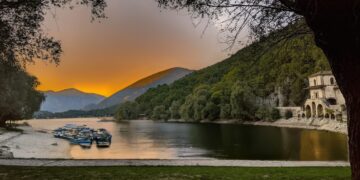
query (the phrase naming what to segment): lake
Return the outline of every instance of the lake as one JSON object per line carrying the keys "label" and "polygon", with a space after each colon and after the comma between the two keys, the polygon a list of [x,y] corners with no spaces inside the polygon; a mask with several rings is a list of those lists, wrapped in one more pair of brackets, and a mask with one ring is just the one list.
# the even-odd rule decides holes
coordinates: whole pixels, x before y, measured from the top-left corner
{"label": "lake", "polygon": [[82,118],[78,119],[31,120],[27,122],[34,128],[38,130],[43,129],[52,130],[69,123],[77,124],[81,125],[85,124],[93,128],[106,128],[113,136],[111,148],[97,148],[95,142],[91,149],[84,149],[77,145],[72,145],[70,149],[71,156],[75,159],[187,159],[215,158],[223,159],[264,160],[316,160],[325,161],[348,160],[347,141],[346,135],[323,131],[300,129],[227,124],[206,124],[184,123],[164,123],[145,120],[130,121],[126,121],[118,123],[114,122],[99,122],[97,118]]}

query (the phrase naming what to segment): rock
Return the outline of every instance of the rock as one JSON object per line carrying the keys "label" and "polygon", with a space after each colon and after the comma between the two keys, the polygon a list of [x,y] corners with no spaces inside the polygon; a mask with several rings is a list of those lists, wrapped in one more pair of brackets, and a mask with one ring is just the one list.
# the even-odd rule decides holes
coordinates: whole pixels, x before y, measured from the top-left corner
{"label": "rock", "polygon": [[11,148],[9,147],[4,145],[0,147],[0,148],[9,150]]}
{"label": "rock", "polygon": [[56,143],[52,143],[51,145],[56,146],[58,146],[58,143],[54,142]]}
{"label": "rock", "polygon": [[9,151],[5,150],[1,150],[0,148],[0,158],[3,159],[7,159],[14,158],[13,153]]}
{"label": "rock", "polygon": [[42,133],[47,133],[47,131],[45,130],[37,130],[37,132]]}

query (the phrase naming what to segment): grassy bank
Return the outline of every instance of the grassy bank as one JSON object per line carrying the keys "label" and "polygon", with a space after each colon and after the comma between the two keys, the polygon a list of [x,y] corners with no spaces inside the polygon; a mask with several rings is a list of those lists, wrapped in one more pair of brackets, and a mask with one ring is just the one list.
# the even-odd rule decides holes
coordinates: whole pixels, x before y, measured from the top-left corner
{"label": "grassy bank", "polygon": [[231,167],[24,167],[0,166],[0,179],[81,179],[155,179],[153,180],[166,179],[229,179],[291,179],[350,179],[350,168],[344,167],[338,167],[332,168],[327,167],[305,168],[253,168]]}

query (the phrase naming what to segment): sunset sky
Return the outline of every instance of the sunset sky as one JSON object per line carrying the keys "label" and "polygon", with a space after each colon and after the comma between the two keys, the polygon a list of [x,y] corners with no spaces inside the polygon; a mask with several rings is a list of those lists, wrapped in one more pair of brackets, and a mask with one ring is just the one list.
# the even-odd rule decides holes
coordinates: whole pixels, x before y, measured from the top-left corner
{"label": "sunset sky", "polygon": [[64,51],[59,66],[38,61],[33,65],[27,67],[30,73],[38,77],[41,83],[40,90],[60,90],[68,88],[76,88],[83,91],[97,93],[107,96],[125,87],[139,79],[160,71],[173,67],[182,67],[196,70],[218,62],[233,52],[224,51],[226,45],[219,42],[220,35],[216,25],[210,25],[202,37],[205,21],[198,27],[194,28],[194,22],[186,12],[169,11],[158,8],[157,3],[153,0],[109,0],[106,12],[108,18],[97,22],[91,22],[89,7],[78,7],[72,10],[64,9],[51,9],[43,26],[44,30],[50,35],[61,41]]}

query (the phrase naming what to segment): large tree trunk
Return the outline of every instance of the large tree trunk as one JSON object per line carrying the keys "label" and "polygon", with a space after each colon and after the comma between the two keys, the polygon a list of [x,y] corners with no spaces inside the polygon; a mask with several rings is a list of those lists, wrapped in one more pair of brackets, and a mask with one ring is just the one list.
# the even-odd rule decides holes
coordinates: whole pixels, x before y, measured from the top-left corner
{"label": "large tree trunk", "polygon": [[342,56],[333,56],[332,54],[328,54],[329,61],[331,65],[334,75],[338,79],[338,83],[345,97],[348,115],[348,126],[349,146],[349,150],[350,160],[352,171],[352,175],[353,179],[360,180],[360,58],[359,54],[355,55],[350,53]]}
{"label": "large tree trunk", "polygon": [[314,33],[316,43],[324,52],[328,59],[340,89],[342,92],[346,100],[348,115],[349,151],[353,179],[360,180],[360,0],[297,0],[297,6],[302,11],[307,23]]}
{"label": "large tree trunk", "polygon": [[348,111],[349,121],[348,125],[349,139],[349,148],[350,160],[352,171],[352,175],[353,179],[359,180],[360,178],[360,100],[358,97],[351,100],[347,103],[348,107]]}

